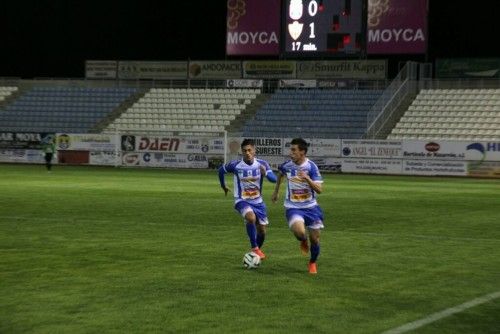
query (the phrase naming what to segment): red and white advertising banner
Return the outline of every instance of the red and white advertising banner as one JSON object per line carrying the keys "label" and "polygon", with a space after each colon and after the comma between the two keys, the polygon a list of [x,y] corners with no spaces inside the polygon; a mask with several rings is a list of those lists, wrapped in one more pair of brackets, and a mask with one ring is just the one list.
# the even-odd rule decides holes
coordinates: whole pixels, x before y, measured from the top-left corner
{"label": "red and white advertising banner", "polygon": [[218,154],[223,155],[224,153],[224,140],[222,139],[192,137],[192,138],[161,136],[149,136],[121,135],[121,150],[127,152],[161,152],[184,153]]}
{"label": "red and white advertising banner", "polygon": [[98,151],[115,151],[119,146],[118,136],[113,134],[72,134],[60,133],[56,135],[57,150],[75,150]]}
{"label": "red and white advertising banner", "polygon": [[403,141],[403,157],[409,159],[445,160],[491,161],[500,161],[500,142],[450,141],[444,141],[437,140],[433,141]]}
{"label": "red and white advertising banner", "polygon": [[402,173],[410,175],[418,175],[441,176],[465,176],[468,174],[467,167],[467,162],[463,161],[437,160],[403,160],[403,166]]}
{"label": "red and white advertising banner", "polygon": [[402,161],[399,159],[387,159],[365,158],[343,158],[342,161],[342,172],[349,173],[355,173],[378,174],[401,174],[402,170]]}
{"label": "red and white advertising banner", "polygon": [[368,3],[368,23],[367,54],[425,54],[427,47],[427,0],[370,0]]}
{"label": "red and white advertising banner", "polygon": [[226,50],[226,55],[279,55],[280,18],[281,14],[280,0],[227,0],[227,27]]}
{"label": "red and white advertising banner", "polygon": [[342,157],[359,158],[399,158],[403,157],[402,152],[402,141],[380,140],[342,140]]}

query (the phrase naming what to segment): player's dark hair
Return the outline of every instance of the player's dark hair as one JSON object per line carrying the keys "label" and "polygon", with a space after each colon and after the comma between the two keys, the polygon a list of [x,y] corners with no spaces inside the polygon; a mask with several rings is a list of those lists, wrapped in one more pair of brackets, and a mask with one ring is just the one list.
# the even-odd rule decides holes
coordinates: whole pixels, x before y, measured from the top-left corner
{"label": "player's dark hair", "polygon": [[255,142],[254,139],[251,139],[247,138],[243,140],[241,144],[241,148],[243,148],[243,147],[248,145],[255,146]]}
{"label": "player's dark hair", "polygon": [[303,139],[301,138],[293,138],[290,144],[293,145],[297,145],[300,151],[305,151],[305,153],[307,153],[309,144]]}

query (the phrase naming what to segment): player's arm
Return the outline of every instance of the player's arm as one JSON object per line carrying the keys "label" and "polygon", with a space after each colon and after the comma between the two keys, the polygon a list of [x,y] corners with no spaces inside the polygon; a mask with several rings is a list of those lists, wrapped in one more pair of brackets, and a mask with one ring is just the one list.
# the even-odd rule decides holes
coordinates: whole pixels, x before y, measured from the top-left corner
{"label": "player's arm", "polygon": [[267,180],[272,183],[276,183],[277,180],[276,175],[275,175],[267,162],[261,162],[260,166],[261,172],[261,174],[266,176]]}
{"label": "player's arm", "polygon": [[280,173],[278,173],[278,176],[276,182],[274,191],[271,197],[272,202],[274,203],[278,200],[279,194],[279,189],[284,176]]}
{"label": "player's arm", "polygon": [[224,165],[223,165],[218,169],[218,173],[220,185],[222,189],[223,189],[226,196],[229,191],[225,183],[225,176],[226,170]]}
{"label": "player's arm", "polygon": [[299,171],[298,174],[298,176],[305,180],[311,188],[314,191],[319,194],[322,192],[322,181],[320,180],[313,180],[309,175],[309,174],[303,171]]}

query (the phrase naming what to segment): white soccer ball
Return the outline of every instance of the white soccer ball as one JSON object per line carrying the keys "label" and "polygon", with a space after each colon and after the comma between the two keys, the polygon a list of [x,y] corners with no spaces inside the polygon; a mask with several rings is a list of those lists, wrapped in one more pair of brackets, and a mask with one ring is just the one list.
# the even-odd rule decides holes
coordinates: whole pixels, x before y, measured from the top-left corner
{"label": "white soccer ball", "polygon": [[254,269],[259,267],[260,265],[261,259],[259,255],[258,255],[254,252],[249,252],[245,254],[243,258],[243,266],[248,269]]}

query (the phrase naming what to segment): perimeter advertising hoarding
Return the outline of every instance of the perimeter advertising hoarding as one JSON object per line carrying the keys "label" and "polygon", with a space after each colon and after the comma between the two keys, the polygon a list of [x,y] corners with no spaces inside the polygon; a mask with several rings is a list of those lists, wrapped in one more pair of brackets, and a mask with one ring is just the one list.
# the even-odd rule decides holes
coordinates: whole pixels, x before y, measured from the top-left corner
{"label": "perimeter advertising hoarding", "polygon": [[462,141],[443,141],[437,140],[435,141],[404,141],[402,146],[403,158],[407,159],[446,160],[461,160],[478,162],[485,161],[500,161],[500,142]]}
{"label": "perimeter advertising hoarding", "polygon": [[127,153],[123,153],[122,158],[122,165],[127,166],[157,167],[176,168],[196,168],[205,169],[209,167],[209,158],[203,154],[182,154],[176,153],[154,152],[129,152]]}
{"label": "perimeter advertising hoarding", "polygon": [[436,77],[441,78],[500,78],[500,58],[445,58],[436,60]]}
{"label": "perimeter advertising hoarding", "polygon": [[227,18],[226,55],[279,55],[280,47],[280,0],[227,0]]}
{"label": "perimeter advertising hoarding", "polygon": [[117,73],[118,61],[108,60],[87,60],[85,63],[85,77],[88,79],[117,79]]}
{"label": "perimeter advertising hoarding", "polygon": [[383,158],[387,159],[402,158],[402,141],[376,140],[342,140],[342,157],[349,158]]}
{"label": "perimeter advertising hoarding", "polygon": [[40,133],[18,132],[0,132],[0,148],[19,149],[41,149],[44,143],[52,140],[56,136],[52,133]]}
{"label": "perimeter advertising hoarding", "polygon": [[367,54],[425,54],[427,46],[427,0],[368,0],[368,19]]}
{"label": "perimeter advertising hoarding", "polygon": [[[271,137],[261,137],[259,138],[253,138],[256,146],[256,153],[258,157],[266,158],[266,160],[270,159],[272,164],[280,164],[289,158],[291,138]],[[324,158],[324,163],[333,164],[333,162],[327,159],[340,157],[341,141],[340,139],[308,139],[304,139],[309,143],[308,152],[308,156],[313,157],[315,159],[319,157]],[[229,160],[241,158],[241,142],[246,138],[238,137],[229,137],[227,143],[227,149]],[[336,161],[339,159],[333,159]]]}
{"label": "perimeter advertising hoarding", "polygon": [[99,151],[116,151],[119,142],[117,135],[103,134],[70,134],[60,133],[56,135],[57,150],[76,150]]}
{"label": "perimeter advertising hoarding", "polygon": [[297,78],[302,79],[351,79],[374,80],[382,80],[386,78],[387,74],[387,60],[333,60],[329,61],[297,61]]}
{"label": "perimeter advertising hoarding", "polygon": [[168,153],[219,154],[217,155],[224,154],[224,140],[221,138],[196,138],[198,137],[187,138],[163,136],[152,136],[146,135],[142,136],[128,135],[121,135],[121,150],[125,152],[163,152]]}
{"label": "perimeter advertising hoarding", "polygon": [[342,159],[342,172],[352,173],[375,174],[401,174],[402,168],[402,161],[398,159],[374,159],[358,158],[360,159],[352,158],[347,159]]}
{"label": "perimeter advertising hoarding", "polygon": [[89,164],[92,165],[100,165],[111,166],[116,165],[120,155],[118,152],[95,151],[91,151],[90,153],[89,151]]}
{"label": "perimeter advertising hoarding", "polygon": [[468,173],[467,162],[463,161],[454,161],[432,160],[403,160],[402,172],[403,174],[414,175],[442,176],[466,176]]}
{"label": "perimeter advertising hoarding", "polygon": [[141,79],[151,79],[149,80],[158,79],[187,79],[188,67],[188,61],[120,61],[118,65],[118,79],[130,79],[134,80]]}
{"label": "perimeter advertising hoarding", "polygon": [[230,78],[237,79],[241,78],[242,75],[241,70],[241,61],[189,61],[189,79],[226,79]]}
{"label": "perimeter advertising hoarding", "polygon": [[260,79],[264,78],[287,79],[296,79],[296,61],[291,61],[254,60],[256,61],[243,61],[243,78],[251,78]]}
{"label": "perimeter advertising hoarding", "polygon": [[[43,152],[41,150],[27,149],[0,149],[0,162],[17,163],[45,163],[44,156]],[[53,159],[56,160],[58,159]]]}
{"label": "perimeter advertising hoarding", "polygon": [[230,79],[226,80],[226,87],[229,88],[259,88],[263,87],[263,80],[253,79]]}

